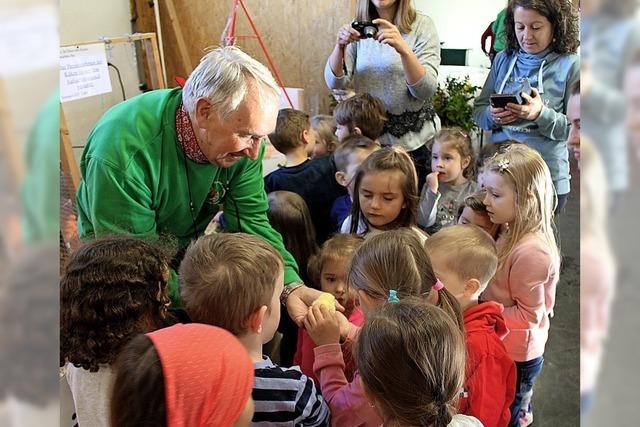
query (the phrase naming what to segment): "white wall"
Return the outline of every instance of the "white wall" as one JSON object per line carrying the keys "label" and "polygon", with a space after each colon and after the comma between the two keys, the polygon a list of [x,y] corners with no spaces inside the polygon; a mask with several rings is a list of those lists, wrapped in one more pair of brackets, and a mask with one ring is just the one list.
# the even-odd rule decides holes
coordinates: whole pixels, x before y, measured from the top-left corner
{"label": "white wall", "polygon": [[430,16],[435,23],[443,48],[472,49],[468,56],[468,65],[478,66],[483,65],[488,67],[489,61],[480,48],[480,38],[489,23],[493,21],[500,10],[506,6],[507,0],[414,0],[416,9]]}
{"label": "white wall", "polygon": [[[107,1],[87,0],[63,0],[60,4],[60,44],[65,45],[88,41],[97,40],[103,37],[111,37],[120,36],[131,33],[131,13],[129,0],[111,0]],[[112,106],[122,101],[122,94],[115,70],[109,66],[112,89],[111,93],[75,101],[66,102],[62,104],[68,124],[75,157],[79,160],[87,136],[103,113]],[[128,99],[140,93],[138,88],[139,82],[137,71],[137,61],[133,45],[129,43],[121,43],[107,49],[107,60],[119,68],[125,88],[125,93]]]}

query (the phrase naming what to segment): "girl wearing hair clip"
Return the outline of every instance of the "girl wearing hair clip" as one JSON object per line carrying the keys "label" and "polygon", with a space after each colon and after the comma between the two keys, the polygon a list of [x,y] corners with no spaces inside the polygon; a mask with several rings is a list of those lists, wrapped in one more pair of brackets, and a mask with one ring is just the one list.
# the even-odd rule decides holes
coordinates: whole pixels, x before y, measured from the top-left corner
{"label": "girl wearing hair clip", "polygon": [[[463,332],[463,322],[459,306],[454,296],[447,291],[436,277],[427,254],[416,234],[410,229],[403,228],[380,233],[365,241],[354,254],[347,279],[348,286],[353,286],[366,319],[370,315],[386,304],[399,302],[408,297],[419,297],[440,307],[448,314],[459,330]],[[384,422],[376,407],[372,407],[364,395],[358,370],[354,375],[353,381],[349,383],[344,375],[344,361],[340,346],[341,341],[353,340],[359,329],[347,321],[340,312],[332,313],[324,306],[318,305],[311,308],[303,324],[316,345],[315,352],[314,372],[319,379],[322,392],[331,409],[333,425],[379,426]]]}
{"label": "girl wearing hair clip", "polygon": [[500,225],[501,229],[497,242],[498,267],[495,275],[480,299],[495,301],[505,306],[503,316],[509,331],[503,340],[507,352],[516,363],[517,379],[515,400],[511,407],[511,426],[525,426],[534,422],[531,401],[534,384],[542,369],[544,360],[543,356],[555,303],[556,289],[559,276],[560,255],[554,232],[553,219],[555,196],[550,172],[539,153],[523,144],[513,144],[505,151],[494,156],[485,163],[485,185],[487,192],[484,202],[492,222]]}

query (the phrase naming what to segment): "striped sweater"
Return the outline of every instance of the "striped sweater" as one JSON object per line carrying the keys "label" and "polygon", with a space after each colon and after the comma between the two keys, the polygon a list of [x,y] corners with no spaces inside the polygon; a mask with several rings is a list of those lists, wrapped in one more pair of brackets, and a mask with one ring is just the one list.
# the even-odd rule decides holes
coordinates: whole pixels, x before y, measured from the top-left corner
{"label": "striped sweater", "polygon": [[330,426],[330,413],[326,402],[312,380],[301,372],[299,367],[285,368],[276,365],[265,355],[263,361],[254,363],[255,373],[255,380],[252,394],[255,404],[255,411],[251,426]]}

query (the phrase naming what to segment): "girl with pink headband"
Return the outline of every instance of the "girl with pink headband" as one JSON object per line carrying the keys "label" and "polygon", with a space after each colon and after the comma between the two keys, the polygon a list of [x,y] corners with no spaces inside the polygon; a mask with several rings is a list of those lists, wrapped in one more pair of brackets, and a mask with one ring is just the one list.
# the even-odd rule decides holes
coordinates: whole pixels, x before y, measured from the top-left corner
{"label": "girl with pink headband", "polygon": [[164,426],[177,427],[245,427],[250,424],[254,410],[251,394],[254,380],[253,365],[244,347],[230,332],[216,326],[193,324],[179,324],[144,335],[139,335],[124,348],[117,361],[117,373],[113,388],[111,412],[111,426],[116,427]]}
{"label": "girl with pink headband", "polygon": [[[353,256],[346,282],[355,289],[362,309],[366,318],[381,306],[402,301],[409,297],[419,297],[442,308],[456,324],[459,330],[463,332],[463,323],[459,305],[454,296],[447,291],[436,277],[425,249],[414,231],[407,228],[399,228],[372,236],[361,245]],[[333,425],[380,426],[384,422],[376,408],[371,406],[363,393],[358,370],[354,375],[353,381],[349,383],[344,374],[344,362],[339,341],[354,339],[359,328],[347,322],[342,313],[331,314],[323,305],[315,305],[309,312],[305,321],[305,327],[316,344],[315,352],[314,372],[319,379],[322,392],[331,410]]]}

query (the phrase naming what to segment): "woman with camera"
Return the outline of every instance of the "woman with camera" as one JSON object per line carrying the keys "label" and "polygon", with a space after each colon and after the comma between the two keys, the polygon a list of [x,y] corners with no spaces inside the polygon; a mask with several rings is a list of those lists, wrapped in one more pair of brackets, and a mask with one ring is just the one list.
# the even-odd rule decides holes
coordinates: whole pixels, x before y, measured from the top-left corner
{"label": "woman with camera", "polygon": [[[474,102],[474,119],[481,128],[492,131],[491,142],[517,141],[525,144],[539,152],[549,167],[558,199],[557,213],[562,212],[570,190],[570,179],[567,143],[570,123],[566,116],[571,87],[580,77],[579,57],[576,53],[579,44],[578,31],[578,16],[570,0],[509,0],[505,23],[507,45],[505,50],[497,54],[481,93]],[[508,94],[521,95],[520,100],[502,105],[494,94]]]}
{"label": "woman with camera", "polygon": [[440,126],[440,121],[433,108],[431,99],[437,89],[437,75],[440,62],[440,45],[435,26],[430,18],[416,11],[411,0],[358,0],[356,21],[340,28],[337,34],[336,44],[327,62],[324,74],[327,85],[332,89],[345,89],[351,84],[357,93],[368,93],[381,99],[386,107],[387,119],[380,142],[385,145],[398,145],[407,150],[415,163],[418,174],[420,189],[425,180],[431,155],[424,144],[433,137]]}

